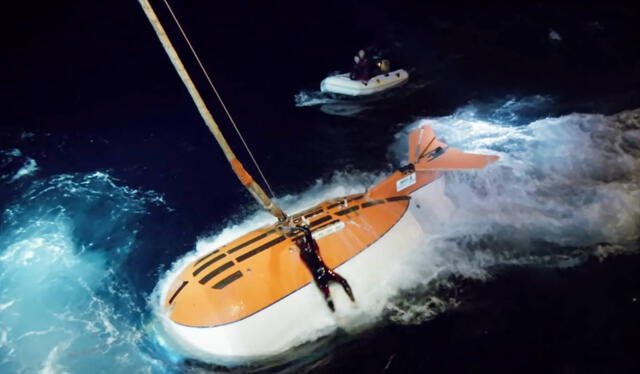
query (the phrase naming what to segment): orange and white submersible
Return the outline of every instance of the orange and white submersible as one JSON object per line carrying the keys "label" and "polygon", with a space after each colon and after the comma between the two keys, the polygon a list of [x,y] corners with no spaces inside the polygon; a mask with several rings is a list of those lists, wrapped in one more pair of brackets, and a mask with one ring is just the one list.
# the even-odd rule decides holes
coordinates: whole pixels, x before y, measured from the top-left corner
{"label": "orange and white submersible", "polygon": [[[480,169],[499,158],[495,156],[464,153],[439,141],[429,126],[422,126],[409,134],[409,163],[363,193],[329,200],[288,216],[270,199],[242,166],[231,150],[200,96],[147,0],[139,0],[177,71],[188,89],[204,120],[213,133],[238,177],[262,206],[277,218],[276,222],[248,233],[190,262],[176,272],[161,292],[162,312],[160,318],[165,342],[189,356],[207,361],[220,359],[235,360],[256,360],[279,354],[311,337],[328,330],[336,324],[335,315],[328,308],[309,271],[301,259],[294,241],[299,234],[287,229],[293,224],[308,223],[326,264],[348,280],[356,299],[364,298],[383,280],[380,275],[388,273],[430,233],[423,222],[449,208],[450,202],[444,195],[443,170]],[[337,309],[348,307],[349,303],[341,290],[334,290]]]}

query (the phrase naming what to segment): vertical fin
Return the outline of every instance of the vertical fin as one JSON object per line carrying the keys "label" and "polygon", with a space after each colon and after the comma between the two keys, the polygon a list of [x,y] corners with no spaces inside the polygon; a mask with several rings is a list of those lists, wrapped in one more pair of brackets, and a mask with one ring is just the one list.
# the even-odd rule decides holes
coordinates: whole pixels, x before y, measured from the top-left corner
{"label": "vertical fin", "polygon": [[387,198],[402,195],[408,195],[438,178],[440,171],[447,170],[479,169],[499,159],[499,156],[466,153],[460,150],[451,147],[437,139],[434,132],[430,126],[425,125],[409,133],[409,164],[401,168],[388,177],[370,188],[367,193],[368,198],[374,199]]}
{"label": "vertical fin", "polygon": [[416,164],[421,157],[439,147],[445,149],[447,145],[441,142],[436,138],[435,134],[430,126],[425,125],[412,131],[409,136],[409,163]]}
{"label": "vertical fin", "polygon": [[451,147],[437,139],[433,130],[430,126],[424,125],[412,132],[409,137],[409,162],[415,165],[416,170],[441,170],[474,169],[482,168],[490,163],[499,159],[499,157],[494,155],[486,155],[467,153]]}

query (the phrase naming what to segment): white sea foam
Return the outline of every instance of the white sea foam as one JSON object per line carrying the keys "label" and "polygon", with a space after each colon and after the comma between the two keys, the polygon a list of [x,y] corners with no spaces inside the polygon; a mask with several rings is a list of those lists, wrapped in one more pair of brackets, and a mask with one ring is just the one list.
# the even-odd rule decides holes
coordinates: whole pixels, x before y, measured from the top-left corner
{"label": "white sea foam", "polygon": [[[3,214],[3,230],[0,236],[0,355],[0,373],[27,372],[58,373],[102,372],[125,373],[152,367],[139,347],[141,336],[136,316],[141,314],[124,282],[112,268],[118,266],[135,241],[135,232],[120,229],[145,211],[146,194],[118,186],[105,172],[86,175],[62,175],[34,182]],[[98,243],[90,250],[83,250],[80,235],[93,238]],[[129,361],[118,362],[116,358],[134,351]]]}
{"label": "white sea foam", "polygon": [[24,164],[15,174],[8,182],[8,183],[12,183],[24,177],[32,175],[39,169],[35,160],[31,158],[27,158],[27,159]]}
{"label": "white sea foam", "polygon": [[303,90],[294,96],[294,100],[297,107],[306,107],[313,106],[335,102],[335,100],[320,91]]}
{"label": "white sea foam", "polygon": [[[477,278],[489,276],[488,270],[498,265],[554,266],[560,267],[575,266],[590,256],[604,257],[635,252],[638,246],[624,244],[638,242],[640,234],[640,143],[636,142],[640,125],[640,109],[609,117],[598,115],[576,114],[538,120],[525,126],[515,127],[485,121],[460,113],[446,117],[423,119],[407,127],[405,132],[424,123],[430,124],[438,136],[451,146],[472,152],[500,154],[501,160],[485,170],[447,173],[447,194],[458,207],[437,235],[426,239],[421,253],[398,279],[396,285],[403,289],[433,287],[450,275]],[[418,323],[433,316],[433,309],[441,308],[442,303],[433,304],[428,292],[424,302],[407,303],[400,299],[390,307],[391,318],[398,323]],[[601,242],[622,244],[618,245],[596,245]],[[403,148],[403,139],[393,146]]]}
{"label": "white sea foam", "polygon": [[16,148],[6,150],[0,150],[0,180],[3,180],[10,184],[24,177],[32,175],[38,170],[37,162],[33,159],[24,155],[22,151]]}

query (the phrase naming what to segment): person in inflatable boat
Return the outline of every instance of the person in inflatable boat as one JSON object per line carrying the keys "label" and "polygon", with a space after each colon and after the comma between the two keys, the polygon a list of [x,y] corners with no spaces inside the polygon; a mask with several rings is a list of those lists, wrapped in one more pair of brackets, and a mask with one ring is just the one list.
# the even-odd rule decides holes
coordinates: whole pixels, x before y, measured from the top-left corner
{"label": "person in inflatable boat", "polygon": [[329,308],[335,312],[335,307],[330,295],[329,284],[330,281],[340,283],[353,303],[355,300],[352,291],[348,283],[344,278],[333,271],[325,264],[320,254],[318,244],[312,236],[311,230],[304,226],[300,225],[295,227],[294,231],[302,231],[303,235],[295,239],[295,243],[299,248],[300,257],[308,269],[311,273],[315,283],[322,293]]}
{"label": "person in inflatable boat", "polygon": [[350,79],[354,80],[367,81],[371,78],[371,68],[369,58],[366,54],[364,50],[360,49],[355,57],[354,55],[354,64],[350,75]]}

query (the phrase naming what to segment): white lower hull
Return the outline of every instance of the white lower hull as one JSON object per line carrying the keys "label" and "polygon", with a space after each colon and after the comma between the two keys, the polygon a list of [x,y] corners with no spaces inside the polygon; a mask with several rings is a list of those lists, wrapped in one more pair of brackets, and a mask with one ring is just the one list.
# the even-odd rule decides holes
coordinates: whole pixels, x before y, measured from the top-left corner
{"label": "white lower hull", "polygon": [[440,178],[413,193],[410,207],[404,215],[386,234],[361,253],[334,270],[349,281],[356,298],[356,304],[351,303],[339,285],[332,286],[331,293],[336,305],[336,313],[332,313],[328,308],[321,293],[313,283],[309,284],[272,305],[240,321],[226,325],[209,328],[196,328],[179,325],[166,318],[162,320],[166,343],[187,356],[205,361],[245,362],[273,356],[288,350],[295,346],[328,334],[337,328],[352,325],[353,321],[365,319],[384,307],[386,301],[377,290],[385,283],[387,277],[394,273],[393,269],[402,263],[408,253],[421,243],[428,229],[424,224],[426,220],[432,219],[451,210],[452,204],[443,192],[444,178]]}

